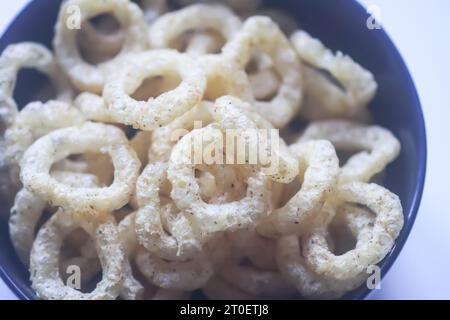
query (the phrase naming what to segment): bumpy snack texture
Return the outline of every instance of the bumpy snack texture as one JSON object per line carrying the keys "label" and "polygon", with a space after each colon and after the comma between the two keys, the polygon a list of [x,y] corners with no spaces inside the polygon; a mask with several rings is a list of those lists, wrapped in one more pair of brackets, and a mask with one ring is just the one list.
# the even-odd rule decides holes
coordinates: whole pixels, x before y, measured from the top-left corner
{"label": "bumpy snack texture", "polygon": [[[8,232],[17,257],[30,272],[31,287],[38,299],[67,300],[155,300],[188,299],[201,295],[210,299],[336,299],[364,285],[371,269],[390,253],[403,228],[403,211],[399,197],[388,189],[392,170],[388,167],[401,154],[401,144],[392,131],[370,122],[378,86],[376,76],[347,54],[332,51],[300,27],[303,23],[287,12],[264,6],[261,0],[175,0],[66,0],[60,7],[53,42],[54,52],[38,43],[26,42],[9,45],[0,55],[0,200],[9,206]],[[13,94],[20,85],[19,71],[31,68],[49,78],[50,85],[35,83],[25,105]]]}

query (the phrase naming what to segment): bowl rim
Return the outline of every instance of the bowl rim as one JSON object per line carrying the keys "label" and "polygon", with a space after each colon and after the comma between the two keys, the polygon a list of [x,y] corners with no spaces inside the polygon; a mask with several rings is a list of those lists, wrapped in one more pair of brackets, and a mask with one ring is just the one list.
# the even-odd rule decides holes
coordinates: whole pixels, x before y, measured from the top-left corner
{"label": "bowl rim", "polygon": [[[381,278],[383,279],[397,259],[405,244],[410,234],[415,222],[419,209],[422,198],[425,183],[427,167],[427,140],[425,120],[419,96],[411,74],[404,59],[388,34],[384,27],[379,32],[385,49],[391,53],[401,69],[401,73],[405,76],[405,82],[415,104],[409,107],[414,108],[418,124],[418,140],[419,152],[417,180],[411,204],[411,208],[407,215],[402,231],[396,241],[394,246],[381,263]],[[27,293],[25,289],[22,285],[18,284],[5,268],[0,263],[0,277],[17,298],[24,300],[33,300],[35,297]],[[0,36],[0,40],[7,34],[11,32],[20,22],[22,15],[39,2],[31,0],[18,11]],[[353,299],[357,299],[361,300],[367,298],[372,291],[365,286],[364,285],[352,292]],[[357,0],[351,0],[351,2],[361,14],[367,13],[365,7]],[[344,295],[343,299],[346,299]]]}

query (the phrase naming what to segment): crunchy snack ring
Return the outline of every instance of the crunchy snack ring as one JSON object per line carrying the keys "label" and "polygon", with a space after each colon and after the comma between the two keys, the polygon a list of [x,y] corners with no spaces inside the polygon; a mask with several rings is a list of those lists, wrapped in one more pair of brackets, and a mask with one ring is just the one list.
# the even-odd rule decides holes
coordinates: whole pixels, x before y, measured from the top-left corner
{"label": "crunchy snack ring", "polygon": [[[9,231],[11,240],[15,250],[22,262],[27,266],[29,262],[29,256],[34,239],[37,224],[44,210],[47,206],[47,202],[43,200],[23,187],[16,195],[13,208],[12,206],[9,222]],[[73,187],[78,187],[93,188],[97,186],[98,182],[95,176],[89,174],[75,173],[71,172],[53,171],[52,176],[58,181],[66,185]]]}
{"label": "crunchy snack ring", "polygon": [[[120,64],[120,60],[128,53],[142,51],[148,48],[147,40],[145,42],[147,29],[142,12],[137,5],[127,0],[108,0],[100,1],[78,0],[70,0],[63,3],[60,9],[58,20],[55,29],[55,37],[53,43],[58,61],[75,86],[80,90],[98,93],[102,91],[106,76]],[[115,16],[122,26],[125,37],[124,43],[119,54],[112,59],[95,66],[91,65],[84,61],[77,46],[77,42],[76,37],[78,30],[69,28],[67,24],[71,19],[71,10],[67,10],[72,6],[77,6],[82,13],[81,22],[87,21],[89,19],[103,13],[111,13]]]}
{"label": "crunchy snack ring", "polygon": [[328,141],[322,140],[318,140],[305,143],[300,141],[291,146],[292,153],[299,159],[300,173],[299,177],[303,180],[301,188],[283,207],[276,209],[264,220],[258,226],[258,231],[264,235],[269,236],[296,234],[302,234],[307,230],[316,215],[317,211],[324,202],[329,194],[333,191],[339,172],[339,162],[334,148]]}
{"label": "crunchy snack ring", "polygon": [[135,220],[136,212],[132,212],[123,219],[121,221],[118,226],[119,237],[121,241],[123,248],[125,256],[124,268],[123,277],[124,275],[123,285],[122,289],[120,293],[121,298],[128,300],[133,300],[142,299],[144,294],[145,289],[143,285],[134,277],[132,267],[130,261],[134,257],[138,243],[137,238],[135,232]]}
{"label": "crunchy snack ring", "polygon": [[[206,78],[201,68],[189,57],[172,50],[154,50],[138,54],[130,55],[127,59],[127,63],[117,70],[108,80],[105,86],[103,94],[109,111],[117,121],[142,130],[152,130],[169,123],[176,118],[192,108],[201,101],[206,87]],[[161,76],[172,73],[178,73],[182,79],[178,87],[162,94],[156,98],[151,98],[147,101],[137,101],[130,96],[141,84],[148,77]]]}
{"label": "crunchy snack ring", "polygon": [[143,248],[139,248],[136,255],[136,264],[141,272],[150,282],[159,287],[167,289],[186,291],[190,291],[201,288],[209,279],[213,274],[213,267],[208,258],[202,255],[196,257],[191,260],[182,262],[176,261],[168,261],[160,258]]}
{"label": "crunchy snack ring", "polygon": [[[108,213],[120,208],[128,202],[138,175],[140,164],[134,151],[128,144],[128,141],[121,130],[112,126],[89,122],[77,127],[72,127],[56,130],[38,140],[26,151],[21,162],[21,180],[25,187],[40,197],[53,205],[60,206],[69,212],[73,211],[82,214],[90,213],[95,216],[99,214]],[[71,188],[60,183],[50,176],[50,171],[52,164],[70,155],[87,152],[97,152],[99,151],[109,154],[114,165],[114,180],[111,186],[100,188]]]}
{"label": "crunchy snack ring", "polygon": [[315,139],[324,139],[328,140],[334,145],[337,150],[364,150],[352,156],[342,168],[339,178],[339,183],[343,183],[353,181],[360,181],[367,182],[376,174],[380,172],[391,162],[397,157],[400,151],[400,143],[390,131],[378,126],[370,126],[362,125],[343,120],[332,120],[311,123],[300,138],[303,141]]}
{"label": "crunchy snack ring", "polygon": [[137,211],[135,221],[135,228],[139,243],[153,254],[165,259],[174,261],[187,260],[200,252],[201,248],[201,243],[197,240],[191,224],[182,213],[176,212],[172,222],[171,235],[167,234],[162,224],[162,217],[159,190],[160,192],[160,186],[166,179],[166,175],[167,165],[162,162],[156,162],[147,166],[142,173],[137,182],[136,192],[140,209]]}
{"label": "crunchy snack ring", "polygon": [[305,85],[305,108],[311,112],[315,109],[323,109],[327,111],[330,116],[350,116],[360,109],[365,107],[374,97],[377,89],[377,84],[372,74],[363,68],[349,57],[339,52],[335,55],[318,40],[313,38],[304,31],[300,30],[295,32],[291,37],[292,44],[302,61],[318,69],[325,70],[331,74],[339,83],[344,88],[341,89],[330,81],[316,70],[309,70],[307,74]]}
{"label": "crunchy snack ring", "polygon": [[277,26],[270,18],[264,17],[253,17],[246,20],[242,28],[231,41],[229,41],[223,50],[224,58],[234,62],[242,68],[245,68],[250,61],[252,56],[252,49],[257,48],[261,50],[272,58],[274,68],[278,73],[282,79],[277,95],[270,102],[259,101],[256,106],[258,111],[277,128],[282,128],[291,120],[300,109],[302,100],[302,88],[301,65],[296,55],[289,42]]}
{"label": "crunchy snack ring", "polygon": [[[337,280],[347,280],[355,277],[366,270],[370,265],[374,265],[383,259],[392,247],[403,226],[403,213],[401,203],[397,196],[382,187],[375,184],[370,184],[359,182],[350,182],[346,184],[339,186],[336,192],[336,197],[342,201],[360,204],[368,207],[376,216],[373,226],[370,229],[370,235],[363,234],[363,229],[361,240],[358,236],[358,241],[356,248],[338,256],[334,255],[329,249],[324,236],[324,229],[326,225],[322,224],[321,227],[314,229],[304,238],[304,254],[308,263],[315,272],[328,279]],[[365,225],[359,227],[364,229]]]}
{"label": "crunchy snack ring", "polygon": [[302,255],[298,237],[296,236],[283,236],[278,239],[277,260],[281,273],[289,280],[293,282],[302,296],[306,298],[321,299],[336,299],[340,297],[346,292],[354,289],[363,283],[367,276],[364,272],[353,279],[346,281],[334,281],[330,282],[325,280],[316,274],[308,265]]}
{"label": "crunchy snack ring", "polygon": [[[259,115],[251,105],[231,96],[225,96],[216,100],[212,114],[214,118],[224,130],[231,129],[241,130],[240,134],[247,140],[250,146],[257,146],[262,143],[258,140],[261,138],[254,134],[256,129],[264,129],[269,130],[273,127],[266,119]],[[279,138],[277,132],[277,147],[273,150],[268,150],[267,153],[273,154],[278,163],[263,164],[269,166],[277,165],[276,171],[267,173],[268,176],[275,181],[285,183],[291,182],[298,174],[298,164],[295,158],[291,155],[289,150],[283,140]]]}
{"label": "crunchy snack ring", "polygon": [[218,5],[195,4],[174,12],[167,13],[155,21],[150,28],[149,33],[149,41],[152,48],[170,48],[171,43],[188,31],[203,30],[211,30],[218,33],[227,41],[231,39],[234,34],[238,31],[241,26],[241,20],[231,10],[226,7]]}
{"label": "crunchy snack ring", "polygon": [[5,138],[7,146],[7,157],[12,164],[18,164],[27,148],[36,140],[40,137],[56,129],[78,125],[84,123],[85,119],[81,112],[67,103],[59,101],[50,101],[45,104],[40,102],[33,102],[24,107],[17,115],[13,124],[5,133]]}
{"label": "crunchy snack ring", "polygon": [[25,265],[29,265],[29,257],[34,238],[37,223],[43,211],[47,205],[46,201],[42,200],[31,192],[24,188],[16,194],[14,205],[11,209],[11,213],[9,221],[9,230],[11,241],[16,252],[20,259]]}
{"label": "crunchy snack ring", "polygon": [[202,238],[212,233],[228,230],[233,230],[245,227],[260,219],[267,209],[268,203],[268,196],[267,181],[260,172],[256,172],[247,178],[247,189],[246,196],[240,200],[222,204],[208,204],[202,200],[200,187],[195,177],[194,170],[196,166],[191,158],[195,136],[199,137],[205,146],[213,144],[222,139],[222,135],[217,127],[212,124],[202,129],[197,129],[184,136],[173,149],[169,162],[168,177],[172,185],[171,196],[178,208],[182,210],[188,219],[202,231]]}
{"label": "crunchy snack ring", "polygon": [[[61,223],[60,216],[65,214],[60,209],[41,229],[38,234],[32,248],[30,260],[30,269],[32,286],[40,298],[46,299],[67,300],[101,300],[114,299],[119,295],[122,285],[122,277],[124,257],[124,253],[119,238],[116,224],[111,216],[107,217],[105,221],[93,225],[79,224],[72,219],[69,225],[66,216],[64,219],[65,223]],[[65,285],[61,279],[59,271],[59,262],[60,248],[65,237],[79,225],[95,239],[96,247],[102,266],[103,274],[101,280],[93,291],[89,293],[83,293]]]}
{"label": "crunchy snack ring", "polygon": [[68,100],[72,95],[72,91],[67,80],[59,71],[52,54],[47,48],[40,44],[28,42],[21,43],[10,45],[4,50],[0,57],[0,124],[1,132],[12,123],[18,111],[18,108],[13,98],[14,89],[16,85],[17,75],[22,68],[32,68],[43,73],[49,77],[57,92],[57,99]]}
{"label": "crunchy snack ring", "polygon": [[139,300],[148,298],[154,300],[186,299],[189,293],[182,291],[154,287],[149,298],[146,294],[146,288],[134,277],[130,261],[134,258],[139,245],[135,231],[135,222],[136,212],[133,212],[128,215],[120,222],[118,227],[119,231],[119,236],[123,245],[126,257],[124,271],[124,278],[123,287],[120,294],[121,298],[128,300]]}

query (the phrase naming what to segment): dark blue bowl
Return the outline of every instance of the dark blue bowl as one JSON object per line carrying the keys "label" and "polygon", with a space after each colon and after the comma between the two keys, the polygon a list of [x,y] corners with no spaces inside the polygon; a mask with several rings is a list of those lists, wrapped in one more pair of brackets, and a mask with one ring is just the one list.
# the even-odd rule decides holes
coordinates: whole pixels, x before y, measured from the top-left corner
{"label": "dark blue bowl", "polygon": [[[417,92],[406,66],[395,46],[383,30],[369,30],[366,25],[368,14],[356,1],[348,0],[284,0],[269,0],[265,1],[268,6],[281,8],[298,18],[303,28],[322,40],[328,47],[345,52],[373,72],[379,85],[378,95],[371,106],[376,123],[390,129],[401,140],[402,148],[400,156],[387,170],[386,186],[401,197],[405,218],[405,225],[393,249],[380,264],[384,276],[397,257],[406,241],[414,222],[419,206],[425,179],[426,163],[426,136],[423,116]],[[24,41],[33,41],[42,43],[50,47],[53,35],[53,29],[61,0],[37,0],[30,3],[14,20],[0,40],[0,52],[9,44]],[[6,221],[0,221],[0,274],[7,284],[18,297],[24,299],[34,299],[35,295],[30,288],[28,273],[18,260],[12,248],[8,234]],[[33,75],[29,74],[20,78],[16,93],[16,100],[23,105],[30,99],[30,95],[37,87],[39,82],[33,81]],[[364,286],[348,294],[345,299],[363,299],[370,291]]]}

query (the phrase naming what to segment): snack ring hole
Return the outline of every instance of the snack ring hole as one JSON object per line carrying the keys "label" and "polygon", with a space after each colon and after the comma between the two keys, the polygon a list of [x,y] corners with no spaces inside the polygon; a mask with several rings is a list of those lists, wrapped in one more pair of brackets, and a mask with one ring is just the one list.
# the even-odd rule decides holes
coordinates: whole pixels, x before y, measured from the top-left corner
{"label": "snack ring hole", "polygon": [[254,49],[254,53],[244,69],[248,76],[252,86],[256,101],[269,102],[275,98],[280,88],[283,78],[274,66],[269,57],[260,50]]}
{"label": "snack ring hole", "polygon": [[177,87],[178,87],[182,80],[179,74],[172,72],[173,73],[168,73],[163,76],[160,75],[156,76],[149,77],[143,80],[139,87],[130,96],[137,101],[147,101],[152,98],[156,98],[165,92],[171,91]]}
{"label": "snack ring hole", "polygon": [[348,225],[337,219],[334,219],[328,227],[329,236],[330,236],[329,246],[333,249],[332,252],[337,256],[344,254],[349,251],[356,247],[357,239],[352,233],[348,226]]}
{"label": "snack ring hole", "polygon": [[89,19],[89,23],[90,23],[99,31],[105,34],[113,34],[117,32],[121,29],[121,25],[120,23],[115,17],[112,13],[103,13]]}
{"label": "snack ring hole", "polygon": [[[117,56],[121,51],[125,40],[120,21],[112,13],[103,13],[93,17],[83,23],[81,29],[76,36],[77,45],[81,56],[84,61],[94,66],[106,61],[110,60]],[[108,39],[103,43],[95,43],[98,36],[103,37],[103,39]]]}
{"label": "snack ring hole", "polygon": [[75,268],[79,268],[81,277],[80,282],[81,288],[78,290],[83,293],[88,293],[93,291],[102,277],[102,273],[101,264],[93,242],[88,233],[81,228],[77,228],[64,238],[61,248],[61,254],[59,257],[59,271],[63,282],[66,283],[71,280],[68,278],[73,274],[71,270]]}
{"label": "snack ring hole", "polygon": [[17,104],[20,109],[29,103],[35,101],[40,101],[44,103],[57,97],[57,89],[52,83],[51,79],[45,74],[41,72],[34,69],[28,68],[23,68],[18,72],[17,83],[15,88],[13,97]]}
{"label": "snack ring hole", "polygon": [[284,207],[292,197],[293,197],[300,191],[302,184],[300,180],[301,179],[294,179],[293,181],[288,184],[284,185],[283,183],[282,187],[282,191],[281,195],[279,195],[277,200],[276,200],[274,209],[278,209]]}

